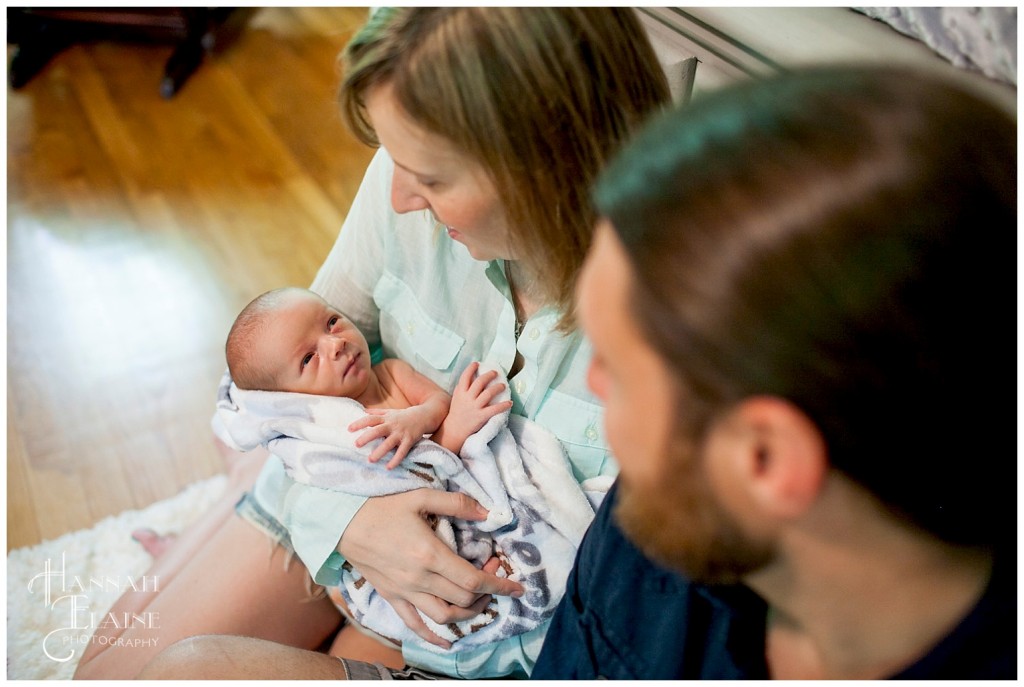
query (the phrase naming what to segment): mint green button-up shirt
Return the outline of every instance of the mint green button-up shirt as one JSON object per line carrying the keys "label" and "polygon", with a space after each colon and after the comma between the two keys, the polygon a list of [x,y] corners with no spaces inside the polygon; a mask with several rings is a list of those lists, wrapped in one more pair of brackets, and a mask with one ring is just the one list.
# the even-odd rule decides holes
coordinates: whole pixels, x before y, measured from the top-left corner
{"label": "mint green button-up shirt", "polygon": [[[396,214],[389,205],[393,164],[383,149],[373,159],[336,242],[311,287],[347,315],[363,332],[377,361],[385,357],[402,358],[450,393],[464,369],[475,360],[510,371],[518,349],[524,360],[523,367],[510,381],[514,412],[540,424],[560,438],[578,480],[618,473],[603,436],[602,407],[586,386],[586,372],[592,351],[580,332],[564,335],[555,330],[559,312],[543,307],[525,323],[518,341],[515,337],[515,312],[502,261],[480,262],[436,226],[428,212]],[[338,585],[342,558],[335,549],[347,525],[366,499],[297,483],[286,475],[280,460],[270,459],[252,491],[259,504],[286,527],[297,554],[321,585]],[[527,675],[540,648],[546,624],[537,630],[475,651],[439,654],[412,646],[402,648],[408,663],[459,677],[489,677],[510,674]]]}

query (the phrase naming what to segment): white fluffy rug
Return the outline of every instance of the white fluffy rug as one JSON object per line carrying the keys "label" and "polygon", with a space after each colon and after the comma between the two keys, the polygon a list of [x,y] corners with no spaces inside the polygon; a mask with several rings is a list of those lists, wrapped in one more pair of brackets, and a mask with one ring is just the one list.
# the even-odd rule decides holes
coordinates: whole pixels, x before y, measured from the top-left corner
{"label": "white fluffy rug", "polygon": [[154,581],[143,577],[152,559],[129,535],[135,529],[149,526],[161,534],[179,532],[222,494],[227,478],[223,475],[193,484],[176,496],[138,511],[127,511],[103,520],[90,529],[74,532],[36,546],[13,550],[7,555],[7,679],[70,679],[96,623],[104,621],[104,615],[125,589],[153,587]]}

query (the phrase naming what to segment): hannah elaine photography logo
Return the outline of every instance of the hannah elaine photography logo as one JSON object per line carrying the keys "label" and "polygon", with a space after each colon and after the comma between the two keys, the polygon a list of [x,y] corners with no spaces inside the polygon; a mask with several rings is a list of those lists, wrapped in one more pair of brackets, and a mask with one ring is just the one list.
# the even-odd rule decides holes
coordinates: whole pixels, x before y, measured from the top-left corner
{"label": "hannah elaine photography logo", "polygon": [[[40,596],[42,602],[52,612],[56,627],[42,638],[42,649],[47,658],[61,664],[74,658],[76,648],[91,644],[108,645],[155,646],[159,638],[123,638],[123,632],[128,629],[159,629],[159,613],[148,612],[134,613],[122,613],[107,611],[96,612],[90,605],[90,595],[115,593],[155,593],[160,591],[158,576],[91,576],[83,577],[68,573],[65,559],[67,554],[62,553],[58,564],[52,559],[46,559],[42,571],[28,582],[28,593]],[[104,630],[97,636],[96,630]]]}

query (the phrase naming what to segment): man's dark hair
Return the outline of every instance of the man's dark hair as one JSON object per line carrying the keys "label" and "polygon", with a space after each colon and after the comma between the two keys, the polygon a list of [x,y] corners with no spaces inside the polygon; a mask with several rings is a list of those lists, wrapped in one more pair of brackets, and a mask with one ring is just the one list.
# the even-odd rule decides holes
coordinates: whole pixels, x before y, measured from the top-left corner
{"label": "man's dark hair", "polygon": [[890,69],[830,68],[794,73],[717,93],[660,118],[610,165],[594,190],[598,211],[610,219],[631,261],[633,314],[647,338],[672,369],[679,391],[679,420],[685,431],[702,432],[714,415],[749,395],[771,394],[787,399],[809,415],[824,436],[831,465],[867,488],[892,509],[943,539],[958,543],[987,545],[1016,540],[1016,126],[1008,115],[958,87],[915,73]]}

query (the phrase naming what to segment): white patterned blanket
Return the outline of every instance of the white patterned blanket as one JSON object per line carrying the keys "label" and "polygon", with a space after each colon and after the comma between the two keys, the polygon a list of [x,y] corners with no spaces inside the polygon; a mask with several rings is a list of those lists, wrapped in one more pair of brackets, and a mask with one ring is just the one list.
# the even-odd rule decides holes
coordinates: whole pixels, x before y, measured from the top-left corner
{"label": "white patterned blanket", "polygon": [[[386,470],[386,459],[371,464],[367,459],[379,440],[357,449],[354,442],[360,432],[348,432],[348,425],[365,414],[363,406],[350,399],[288,393],[239,390],[226,374],[219,390],[215,428],[221,439],[243,451],[263,445],[283,462],[289,474],[298,482],[361,496],[378,496],[422,488],[460,491],[476,499],[490,512],[486,522],[439,519],[435,531],[452,550],[478,566],[497,555],[507,576],[525,586],[522,598],[498,597],[476,618],[442,626],[424,616],[424,621],[434,633],[453,642],[452,651],[466,650],[531,630],[550,617],[563,593],[576,550],[612,478],[597,478],[578,485],[558,438],[537,424],[506,412],[496,416],[466,441],[460,458],[429,439],[420,441],[396,469]],[[358,623],[384,636],[443,652],[408,629],[391,607],[354,568],[346,564],[340,591]],[[495,402],[509,398],[507,388]]]}

